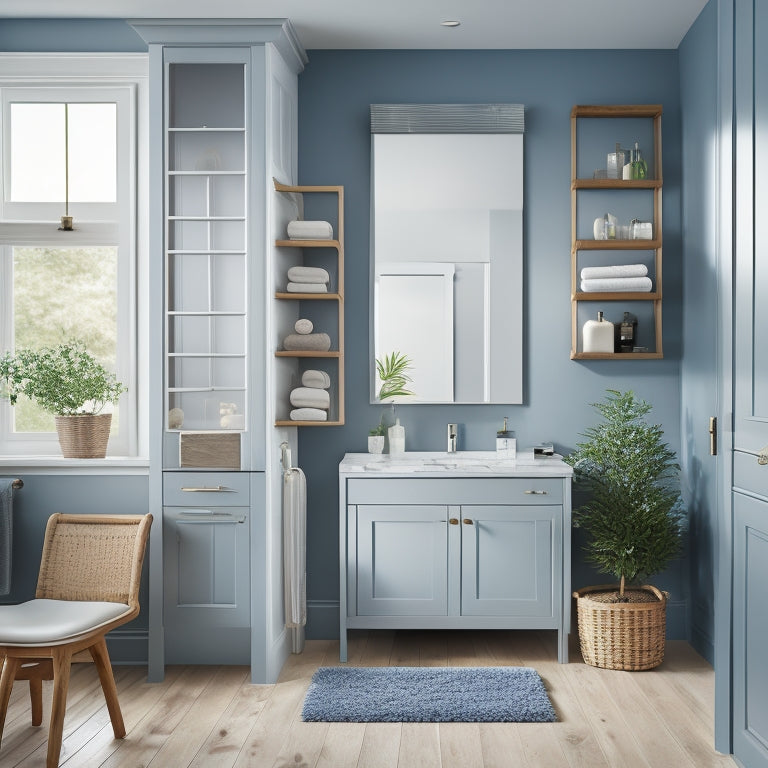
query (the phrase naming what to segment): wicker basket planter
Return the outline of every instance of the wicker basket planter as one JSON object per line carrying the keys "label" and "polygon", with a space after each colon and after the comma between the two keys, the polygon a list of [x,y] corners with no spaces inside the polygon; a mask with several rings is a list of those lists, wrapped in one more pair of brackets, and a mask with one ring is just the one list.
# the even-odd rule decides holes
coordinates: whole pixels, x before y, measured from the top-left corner
{"label": "wicker basket planter", "polygon": [[112,414],[106,414],[88,414],[65,416],[55,416],[55,421],[60,447],[65,458],[105,458],[110,431]]}
{"label": "wicker basket planter", "polygon": [[601,668],[634,671],[648,670],[658,666],[663,661],[665,645],[666,611],[667,595],[653,586],[627,587],[624,592],[631,602],[615,602],[619,587],[615,585],[601,585],[584,588],[573,593],[577,601],[578,630],[581,650],[585,663]]}

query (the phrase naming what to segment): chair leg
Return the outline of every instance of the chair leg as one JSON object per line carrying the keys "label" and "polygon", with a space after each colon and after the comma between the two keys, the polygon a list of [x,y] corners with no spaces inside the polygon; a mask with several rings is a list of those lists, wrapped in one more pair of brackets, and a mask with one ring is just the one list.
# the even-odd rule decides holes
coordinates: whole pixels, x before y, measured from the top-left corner
{"label": "chair leg", "polygon": [[63,729],[72,653],[65,645],[54,650],[53,661],[53,693],[48,741],[48,746],[46,768],[57,768],[62,744]]}
{"label": "chair leg", "polygon": [[32,726],[40,726],[42,723],[43,710],[42,695],[42,678],[29,678],[29,685],[31,704]]}
{"label": "chair leg", "polygon": [[19,663],[18,659],[12,658],[5,656],[0,676],[0,744],[1,742],[11,692]]}
{"label": "chair leg", "polygon": [[116,686],[105,640],[102,635],[99,641],[89,648],[99,674],[100,679],[112,725],[115,738],[121,739],[126,735],[126,731],[119,704]]}

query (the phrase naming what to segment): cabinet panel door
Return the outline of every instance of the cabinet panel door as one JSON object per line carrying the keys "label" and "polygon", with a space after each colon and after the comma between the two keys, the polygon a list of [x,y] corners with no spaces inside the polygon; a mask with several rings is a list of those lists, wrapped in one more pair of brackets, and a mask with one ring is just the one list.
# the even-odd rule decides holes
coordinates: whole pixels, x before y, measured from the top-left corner
{"label": "cabinet panel door", "polygon": [[[550,617],[559,609],[553,593],[554,584],[559,584],[561,563],[560,546],[561,506],[474,506],[464,505],[462,509],[462,598],[461,615],[489,616]],[[553,566],[558,570],[553,574]]]}
{"label": "cabinet panel door", "polygon": [[448,596],[448,519],[446,507],[425,505],[360,505],[357,514],[357,615],[443,616],[447,614]]}

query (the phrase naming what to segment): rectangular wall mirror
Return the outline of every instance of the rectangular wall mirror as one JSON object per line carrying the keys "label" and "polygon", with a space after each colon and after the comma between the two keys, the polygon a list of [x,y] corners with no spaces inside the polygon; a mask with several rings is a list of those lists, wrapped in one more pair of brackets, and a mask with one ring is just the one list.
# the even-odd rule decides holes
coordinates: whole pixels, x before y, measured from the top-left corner
{"label": "rectangular wall mirror", "polygon": [[[410,370],[412,396],[394,398],[397,403],[522,403],[522,305],[523,133],[388,133],[372,133],[372,298],[371,347],[378,360],[395,351],[408,356],[412,363]],[[375,360],[371,360],[371,402],[379,402]]]}

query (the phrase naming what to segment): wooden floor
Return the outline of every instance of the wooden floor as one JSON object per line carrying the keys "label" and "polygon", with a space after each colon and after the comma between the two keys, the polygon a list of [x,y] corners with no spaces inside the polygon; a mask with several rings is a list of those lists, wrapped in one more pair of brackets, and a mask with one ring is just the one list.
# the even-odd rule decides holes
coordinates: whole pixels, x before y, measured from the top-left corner
{"label": "wooden floor", "polygon": [[[303,723],[299,717],[304,694],[316,667],[338,664],[338,641],[309,641],[303,654],[290,656],[276,685],[251,685],[244,667],[169,667],[163,683],[147,684],[144,668],[115,668],[119,696],[128,733],[123,741],[114,740],[95,671],[89,663],[73,668],[60,764],[68,767],[151,768],[250,766],[257,768],[428,768],[435,766],[462,768],[700,768],[736,765],[732,760],[713,751],[713,671],[686,643],[669,642],[664,663],[654,671],[631,673],[596,669],[583,664],[577,649],[572,648],[572,664],[557,664],[554,632],[350,632],[349,660],[352,665],[454,665],[459,666],[522,665],[536,668],[544,681],[560,722],[550,724],[462,723],[426,724]],[[44,726],[30,726],[27,684],[15,684],[0,754],[1,768],[44,766],[50,687],[45,689]]]}

